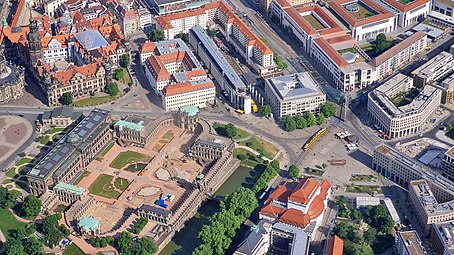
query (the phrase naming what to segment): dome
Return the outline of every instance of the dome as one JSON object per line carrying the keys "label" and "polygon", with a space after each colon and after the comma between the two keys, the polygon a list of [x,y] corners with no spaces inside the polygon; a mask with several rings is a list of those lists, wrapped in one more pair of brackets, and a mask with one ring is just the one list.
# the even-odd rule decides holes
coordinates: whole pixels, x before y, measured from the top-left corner
{"label": "dome", "polygon": [[342,57],[347,63],[351,64],[355,62],[357,57],[357,54],[349,52],[342,54]]}
{"label": "dome", "polygon": [[187,113],[189,117],[192,117],[197,115],[199,111],[198,107],[194,106],[184,106],[180,108],[180,112],[183,113]]}
{"label": "dome", "polygon": [[70,133],[67,138],[67,140],[68,142],[73,144],[79,141],[79,139],[80,139],[78,135],[74,133]]}

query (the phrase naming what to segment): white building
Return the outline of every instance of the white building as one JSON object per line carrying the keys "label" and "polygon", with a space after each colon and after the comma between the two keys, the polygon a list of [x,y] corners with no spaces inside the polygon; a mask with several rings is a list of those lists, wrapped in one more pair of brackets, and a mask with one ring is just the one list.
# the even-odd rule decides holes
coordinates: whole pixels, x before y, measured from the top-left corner
{"label": "white building", "polygon": [[165,87],[163,93],[162,102],[163,108],[167,111],[176,111],[180,109],[180,107],[187,106],[195,106],[199,108],[206,108],[207,104],[213,104],[215,99],[215,86],[213,82],[209,79],[202,79],[204,80],[189,81],[181,83],[169,85]]}
{"label": "white building", "polygon": [[413,231],[401,231],[397,232],[396,243],[395,241],[396,245],[397,254],[400,255],[423,255],[427,254],[417,233],[415,230],[411,230]]}
{"label": "white building", "polygon": [[[399,74],[394,77],[368,94],[368,107],[369,116],[373,124],[377,125],[384,133],[386,137],[393,138],[397,138],[420,133],[423,131],[423,127],[430,119],[431,114],[440,106],[442,94],[440,90],[430,85],[428,85],[421,89],[413,88],[413,82],[411,78],[401,74]],[[415,99],[408,101],[409,96]]]}
{"label": "white building", "polygon": [[139,20],[140,26],[142,30],[147,30],[151,29],[153,25],[153,21],[152,16],[150,12],[147,8],[141,8],[137,10],[139,14]]}
{"label": "white building", "polygon": [[380,3],[387,7],[387,8],[396,15],[397,19],[397,25],[401,27],[405,27],[417,22],[419,18],[423,19],[428,15],[431,10],[431,0],[420,0],[410,1],[406,4],[402,3],[402,1],[390,0],[374,0]]}
{"label": "white building", "polygon": [[357,197],[355,198],[356,202],[356,209],[357,209],[369,206],[375,206],[380,204],[380,199],[377,197]]}
{"label": "white building", "polygon": [[44,61],[49,64],[63,60],[67,60],[69,59],[67,41],[67,37],[64,35],[58,35],[54,36],[49,36],[42,38],[42,41]]}
{"label": "white building", "polygon": [[452,54],[447,52],[442,51],[437,55],[422,65],[412,72],[413,78],[414,76],[415,86],[421,87],[428,83],[431,83],[436,81],[446,74],[454,69],[454,58]]}
{"label": "white building", "polygon": [[274,117],[280,119],[288,115],[293,116],[299,114],[301,115],[305,112],[311,112],[317,115],[320,111],[322,106],[326,101],[326,95],[319,90],[315,82],[308,72],[299,73],[291,75],[269,78],[265,80],[265,93],[271,107]]}

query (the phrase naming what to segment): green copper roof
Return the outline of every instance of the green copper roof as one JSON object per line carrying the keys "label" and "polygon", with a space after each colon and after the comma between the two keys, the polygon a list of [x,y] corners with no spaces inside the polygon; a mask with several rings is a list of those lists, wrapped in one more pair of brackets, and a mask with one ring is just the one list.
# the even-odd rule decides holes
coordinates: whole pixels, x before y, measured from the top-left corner
{"label": "green copper roof", "polygon": [[191,117],[192,117],[198,114],[199,110],[198,107],[194,106],[189,106],[189,105],[187,106],[182,106],[180,109],[180,111],[188,114],[190,118]]}
{"label": "green copper roof", "polygon": [[58,189],[65,190],[69,192],[74,193],[78,195],[82,195],[86,190],[84,188],[77,186],[60,182],[54,188],[54,189]]}
{"label": "green copper roof", "polygon": [[129,122],[124,120],[120,120],[116,122],[114,126],[119,126],[138,131],[142,131],[144,127],[141,122],[137,123]]}
{"label": "green copper roof", "polygon": [[99,228],[99,221],[97,220],[92,216],[88,216],[80,219],[78,225],[86,231],[94,230]]}

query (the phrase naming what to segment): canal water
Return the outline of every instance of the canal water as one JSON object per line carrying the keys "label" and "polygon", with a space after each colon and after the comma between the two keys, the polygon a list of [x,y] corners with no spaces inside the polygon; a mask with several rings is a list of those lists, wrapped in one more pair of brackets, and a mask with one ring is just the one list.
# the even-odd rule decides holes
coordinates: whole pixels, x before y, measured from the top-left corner
{"label": "canal water", "polygon": [[[175,235],[170,243],[161,251],[160,255],[190,255],[192,252],[199,244],[197,236],[204,224],[208,224],[210,215],[211,216],[219,210],[219,203],[212,201],[206,201],[199,210],[194,217],[193,217],[188,221],[183,229]],[[224,196],[231,193],[240,187],[251,187],[261,173],[264,169],[264,167],[257,167],[253,169],[241,166],[235,171],[217,191],[215,195]]]}

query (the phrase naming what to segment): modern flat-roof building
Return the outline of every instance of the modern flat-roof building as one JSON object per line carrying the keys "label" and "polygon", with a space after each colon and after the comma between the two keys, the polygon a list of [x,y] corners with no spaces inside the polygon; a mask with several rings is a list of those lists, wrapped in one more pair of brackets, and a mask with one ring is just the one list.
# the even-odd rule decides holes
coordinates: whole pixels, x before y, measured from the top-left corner
{"label": "modern flat-roof building", "polygon": [[441,103],[444,104],[448,103],[452,100],[454,99],[454,71],[451,70],[447,75],[443,77],[432,85],[438,88],[442,91],[442,96]]}
{"label": "modern flat-roof building", "polygon": [[379,205],[380,203],[380,198],[376,197],[357,197],[355,198],[356,204],[356,209],[357,209],[369,206],[369,205],[374,206]]}
{"label": "modern flat-roof building", "polygon": [[397,236],[395,241],[397,253],[399,255],[426,255],[427,253],[422,245],[422,243],[419,237],[419,236],[415,230],[411,230],[413,231],[401,231],[397,232]]}
{"label": "modern flat-roof building", "polygon": [[176,12],[180,12],[192,9],[197,8],[211,1],[207,0],[155,0],[144,0],[145,4],[151,9],[155,11],[158,15],[162,15],[171,13]]}
{"label": "modern flat-roof building", "polygon": [[454,14],[453,10],[454,6],[454,2],[453,2],[449,0],[435,0],[433,1],[432,2],[432,10],[433,10],[429,15],[430,19],[437,23],[453,28],[454,26]]}
{"label": "modern flat-roof building", "polygon": [[451,147],[450,149],[446,151],[441,164],[442,174],[445,177],[452,181],[454,181],[454,147]]}
{"label": "modern flat-roof building", "polygon": [[315,82],[308,72],[305,72],[296,74],[269,78],[265,80],[265,93],[271,107],[274,118],[281,119],[287,115],[294,116],[298,114],[302,114],[309,111],[315,114],[319,113],[323,104],[326,102],[326,95],[320,91]]}
{"label": "modern flat-roof building", "polygon": [[66,135],[49,151],[27,175],[30,191],[34,195],[38,196],[46,192],[46,190],[52,188],[59,182],[70,183],[74,181],[83,173],[83,169],[94,159],[98,156],[101,151],[112,141],[112,133],[109,127],[110,117],[110,112],[99,109],[94,109],[91,113],[80,122],[70,133]]}
{"label": "modern flat-roof building", "polygon": [[416,180],[410,182],[409,191],[409,195],[410,201],[422,226],[425,231],[425,233],[429,233],[431,228],[431,223],[441,222],[454,219],[454,201],[450,201],[443,203],[439,203],[433,194],[426,180]]}
{"label": "modern flat-roof building", "polygon": [[329,6],[332,11],[338,15],[351,31],[352,37],[357,41],[361,41],[369,39],[375,39],[378,34],[383,33],[388,33],[392,32],[396,29],[395,20],[395,16],[389,11],[372,0],[336,0],[329,3]]}
{"label": "modern flat-roof building", "polygon": [[214,42],[209,37],[201,26],[195,26],[190,30],[189,37],[189,42],[201,60],[213,76],[217,85],[233,106],[233,107],[244,110],[246,114],[251,113],[250,98],[248,94],[247,86],[228,62]]}
{"label": "modern flat-roof building", "polygon": [[429,84],[436,81],[449,72],[453,70],[454,66],[454,58],[452,54],[447,52],[442,51],[437,55],[422,65],[412,72],[412,76],[414,77],[414,82],[415,86],[421,87],[429,83]]}
{"label": "modern flat-roof building", "polygon": [[369,63],[376,71],[376,79],[380,80],[392,74],[398,70],[405,65],[416,59],[418,56],[418,54],[426,49],[427,41],[427,35],[423,32],[419,31],[412,35],[375,58]]}
{"label": "modern flat-roof building", "polygon": [[[413,88],[413,80],[409,77],[402,74],[398,74],[368,94],[368,104],[367,108],[369,113],[369,117],[375,125],[379,126],[384,133],[386,137],[393,138],[398,138],[422,132],[424,124],[429,121],[430,115],[439,107],[441,100],[441,90],[429,85],[421,89]],[[410,102],[407,98],[413,98]]]}
{"label": "modern flat-roof building", "polygon": [[454,254],[454,220],[449,220],[451,221],[439,222],[432,224],[431,239],[431,243],[433,246],[436,254],[445,255],[450,255]]}
{"label": "modern flat-roof building", "polygon": [[428,15],[431,10],[431,0],[419,0],[407,1],[385,0],[374,0],[379,4],[393,13],[396,17],[396,24],[401,27],[405,27],[417,22],[419,18],[424,18]]}

